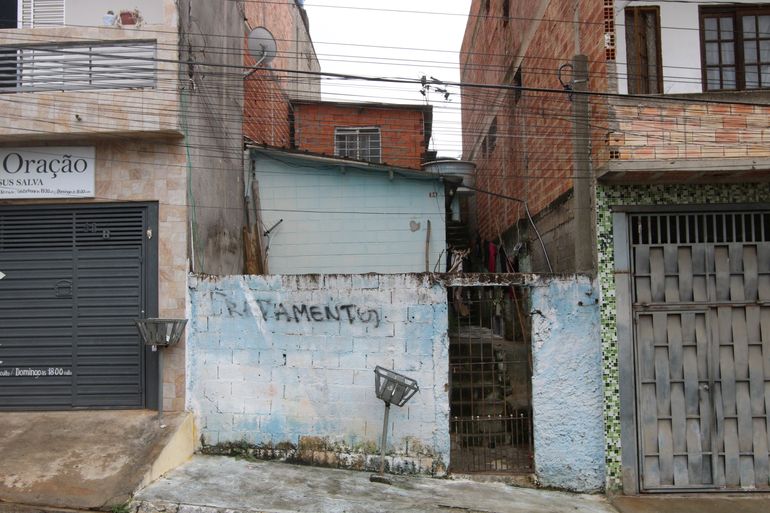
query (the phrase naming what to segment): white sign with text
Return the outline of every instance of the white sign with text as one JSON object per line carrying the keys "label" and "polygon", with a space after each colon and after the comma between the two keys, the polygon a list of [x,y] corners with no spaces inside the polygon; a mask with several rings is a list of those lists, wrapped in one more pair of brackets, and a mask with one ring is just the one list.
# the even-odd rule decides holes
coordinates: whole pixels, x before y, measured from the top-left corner
{"label": "white sign with text", "polygon": [[0,148],[0,199],[63,198],[89,198],[95,196],[95,147],[35,147],[33,148]]}

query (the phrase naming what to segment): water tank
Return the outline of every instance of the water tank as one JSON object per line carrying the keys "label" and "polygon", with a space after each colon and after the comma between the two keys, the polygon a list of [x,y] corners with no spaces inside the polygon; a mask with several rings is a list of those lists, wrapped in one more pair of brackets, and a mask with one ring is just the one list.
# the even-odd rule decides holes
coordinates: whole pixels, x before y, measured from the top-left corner
{"label": "water tank", "polygon": [[461,193],[473,193],[473,191],[464,186],[475,187],[475,171],[476,167],[475,163],[469,161],[465,161],[449,158],[440,158],[440,159],[423,164],[422,167],[424,171],[442,176],[449,176],[462,178],[464,184],[456,190]]}

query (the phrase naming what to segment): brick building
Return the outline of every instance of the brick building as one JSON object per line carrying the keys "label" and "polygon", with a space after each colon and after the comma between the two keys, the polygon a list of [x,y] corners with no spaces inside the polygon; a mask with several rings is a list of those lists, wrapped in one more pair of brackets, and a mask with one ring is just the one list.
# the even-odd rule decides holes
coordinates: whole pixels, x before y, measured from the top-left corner
{"label": "brick building", "polygon": [[432,124],[432,106],[371,103],[353,103],[304,101],[300,100],[292,102],[294,115],[291,127],[294,147],[316,153],[339,156],[402,167],[419,169],[425,158],[431,136]]}
{"label": "brick building", "polygon": [[[583,270],[596,275],[601,294],[601,341],[604,369],[607,488],[629,494],[663,491],[766,490],[770,487],[768,464],[769,373],[756,365],[768,359],[767,300],[770,295],[770,188],[768,77],[762,75],[767,56],[762,54],[770,27],[770,5],[751,2],[633,2],[608,0],[520,2],[474,0],[461,53],[462,81],[511,86],[502,90],[465,88],[463,92],[464,155],[478,164],[477,187],[520,199],[516,201],[477,194],[478,235],[512,252],[523,241],[520,267],[537,272],[548,270],[546,253],[555,271]],[[527,206],[543,239],[528,227]]]}
{"label": "brick building", "polygon": [[[265,27],[270,31],[276,41],[277,53],[269,67],[262,67],[244,81],[244,135],[253,141],[279,147],[288,147],[290,142],[289,120],[292,114],[291,101],[297,99],[320,100],[320,77],[305,72],[320,72],[320,66],[309,31],[309,19],[301,1],[275,3],[245,2],[244,9],[248,28]],[[244,52],[245,65],[252,66],[256,64],[248,52]]]}

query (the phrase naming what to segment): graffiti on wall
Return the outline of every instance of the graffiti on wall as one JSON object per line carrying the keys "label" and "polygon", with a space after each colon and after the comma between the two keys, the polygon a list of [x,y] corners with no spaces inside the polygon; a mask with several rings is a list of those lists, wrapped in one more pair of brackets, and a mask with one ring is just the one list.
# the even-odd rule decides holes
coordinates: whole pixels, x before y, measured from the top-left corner
{"label": "graffiti on wall", "polygon": [[[317,304],[276,302],[264,299],[256,299],[254,300],[264,321],[273,320],[286,323],[325,322],[339,322],[370,324],[377,328],[381,325],[380,311],[370,307],[353,304],[331,304],[323,305]],[[253,309],[249,307],[248,300],[241,305],[225,297],[228,313],[243,316],[249,315]]]}

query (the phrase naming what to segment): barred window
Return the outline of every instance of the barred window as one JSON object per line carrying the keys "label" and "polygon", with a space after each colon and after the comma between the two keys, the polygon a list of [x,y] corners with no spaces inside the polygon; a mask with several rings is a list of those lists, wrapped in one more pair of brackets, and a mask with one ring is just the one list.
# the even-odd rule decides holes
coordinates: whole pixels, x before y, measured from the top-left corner
{"label": "barred window", "polygon": [[335,155],[350,158],[380,163],[381,161],[381,138],[380,129],[375,127],[339,127],[335,129]]}

